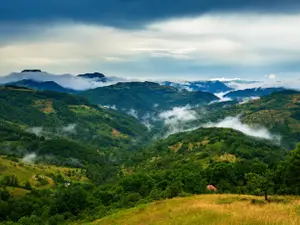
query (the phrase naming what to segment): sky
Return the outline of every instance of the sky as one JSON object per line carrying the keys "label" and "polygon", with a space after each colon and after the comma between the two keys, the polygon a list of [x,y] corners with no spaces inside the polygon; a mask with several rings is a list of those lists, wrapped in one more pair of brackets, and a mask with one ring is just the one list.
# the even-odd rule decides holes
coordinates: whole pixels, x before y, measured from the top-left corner
{"label": "sky", "polygon": [[300,79],[300,1],[296,0],[202,0],[87,0],[1,0],[0,9],[0,76],[25,69],[36,68],[56,74],[75,74],[98,71],[110,76],[156,79],[166,79],[170,78],[185,79],[206,79],[222,77],[257,80],[262,79]]}

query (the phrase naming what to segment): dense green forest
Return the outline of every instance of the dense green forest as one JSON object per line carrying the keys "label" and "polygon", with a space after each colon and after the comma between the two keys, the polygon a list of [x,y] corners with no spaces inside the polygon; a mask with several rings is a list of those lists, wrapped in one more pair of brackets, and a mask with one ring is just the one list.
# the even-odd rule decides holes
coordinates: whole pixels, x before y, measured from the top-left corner
{"label": "dense green forest", "polygon": [[117,108],[118,110],[126,112],[132,109],[136,111],[137,116],[141,117],[148,113],[157,112],[160,110],[166,110],[178,106],[184,106],[188,104],[193,105],[203,105],[218,99],[215,95],[207,92],[203,92],[199,91],[195,92],[191,92],[184,90],[179,90],[173,87],[160,85],[156,83],[148,82],[129,82],[127,83],[117,83],[119,84],[94,89],[79,93],[79,94],[88,98],[92,103],[97,104],[113,106]]}
{"label": "dense green forest", "polygon": [[244,104],[239,104],[235,101],[218,103],[212,105],[201,107],[195,110],[201,114],[201,117],[197,123],[202,124],[208,121],[219,121],[229,116],[240,116],[242,122],[251,126],[265,126],[271,133],[281,135],[281,144],[286,148],[293,149],[300,140],[299,131],[300,133],[300,92],[289,90],[284,91],[273,93],[260,99],[250,101]]}
{"label": "dense green forest", "polygon": [[[29,151],[37,151],[45,154],[52,143],[56,147],[57,140],[64,145],[69,146],[70,149],[75,148],[82,149],[83,153],[88,144],[93,149],[103,152],[109,150],[113,157],[115,152],[129,148],[136,149],[140,144],[142,140],[146,142],[148,130],[133,117],[121,114],[113,110],[102,108],[91,104],[84,98],[73,95],[66,94],[47,91],[36,91],[24,88],[6,87],[0,88],[0,129],[8,135],[17,136],[15,137],[7,137],[8,140],[0,142],[4,149],[10,148],[14,149],[18,147],[15,143],[14,138],[22,139],[20,145]],[[20,131],[34,134],[39,137],[39,144],[44,146],[28,147],[23,145],[24,140],[17,135]],[[51,154],[65,154],[66,157],[74,156],[81,150],[68,153],[59,151],[50,151]],[[13,129],[18,132],[5,131],[5,129]],[[85,158],[81,156],[79,159]]]}
{"label": "dense green forest", "polygon": [[[257,122],[261,115],[261,123],[273,131],[283,131],[283,137],[292,136],[281,145],[275,144],[271,141],[250,137],[240,132],[231,129],[215,128],[201,128],[187,132],[174,134],[165,139],[156,140],[150,144],[153,133],[133,117],[121,114],[113,110],[107,109],[91,104],[85,97],[45,91],[36,91],[26,88],[6,87],[0,89],[0,152],[2,156],[0,163],[0,221],[4,224],[68,224],[75,221],[86,222],[101,218],[122,209],[157,200],[191,195],[208,193],[207,185],[214,185],[219,193],[228,193],[266,195],[278,194],[283,195],[299,195],[300,144],[291,151],[297,140],[297,132],[299,97],[299,92],[283,92],[270,95],[260,100],[239,105],[221,103],[205,106],[212,112],[198,121],[210,119],[214,121],[228,116],[243,113],[242,120],[250,124]],[[35,164],[29,166],[24,159],[30,153],[36,153]],[[282,130],[285,125],[290,129]]]}

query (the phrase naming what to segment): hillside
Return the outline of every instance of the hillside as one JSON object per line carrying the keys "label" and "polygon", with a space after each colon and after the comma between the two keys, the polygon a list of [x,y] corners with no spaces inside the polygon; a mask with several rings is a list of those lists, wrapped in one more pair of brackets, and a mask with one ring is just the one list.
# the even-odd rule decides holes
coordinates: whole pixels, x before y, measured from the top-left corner
{"label": "hillside", "polygon": [[148,82],[129,82],[127,83],[120,83],[110,86],[102,87],[80,93],[80,95],[88,98],[92,103],[115,107],[119,110],[127,112],[133,110],[137,112],[138,116],[142,116],[147,113],[156,112],[160,110],[167,110],[177,106],[194,105],[202,105],[219,99],[211,93],[201,92],[189,92],[185,90],[180,91],[173,87],[162,86],[156,83]]}
{"label": "hillside", "polygon": [[[250,194],[256,195],[289,194],[300,194],[299,184],[300,145],[292,153],[267,140],[251,137],[232,129],[216,128],[200,128],[192,131],[173,134],[165,139],[155,141],[151,146],[145,145],[150,137],[147,128],[140,124],[134,117],[123,115],[113,110],[91,104],[83,97],[79,96],[10,86],[0,88],[0,154],[7,157],[0,157],[0,181],[3,185],[0,189],[0,214],[0,221],[18,222],[16,224],[69,224],[77,221],[81,224],[103,218],[94,223],[111,224],[123,224],[122,210],[139,206],[155,201],[174,198],[199,194],[208,194],[207,185],[214,185],[219,193]],[[280,110],[283,104],[293,114],[293,108],[297,109],[298,92],[288,92],[276,93],[258,101],[264,101],[264,105],[257,105],[256,101],[238,105],[223,103],[210,104],[205,106],[210,112],[201,118],[207,122],[209,118],[221,118],[231,114],[236,115],[242,110],[250,114],[268,107]],[[234,210],[252,207],[254,211],[257,203],[271,208],[273,203],[269,204],[263,201],[253,200],[245,196],[241,199],[207,200],[205,204],[209,209],[217,207],[232,206]],[[31,165],[25,164],[26,158],[33,153],[36,154]],[[113,214],[119,210],[121,215],[116,218]],[[176,215],[172,214],[176,220],[181,221]],[[194,218],[201,221],[202,215]],[[177,95],[181,96],[188,92],[183,92]],[[254,219],[249,216],[249,223]],[[69,180],[72,185],[66,186]],[[210,216],[203,218],[209,221]],[[273,102],[277,97],[279,102]],[[225,218],[221,216],[218,222]],[[281,219],[273,221],[280,223]],[[166,95],[164,87],[162,92]],[[170,88],[172,94],[174,89]],[[238,221],[243,220],[242,216]]]}
{"label": "hillside", "polygon": [[243,98],[260,97],[269,95],[276,92],[280,92],[286,90],[283,88],[252,88],[254,89],[249,89],[233,91],[228,93],[225,95],[223,96],[225,97],[233,99],[238,99],[242,100]]}
{"label": "hillside", "polygon": [[[288,149],[293,149],[300,140],[299,131],[300,133],[300,119],[299,115],[300,109],[300,92],[287,90],[280,92],[276,92],[256,100],[250,100],[242,104],[238,104],[235,102],[218,104],[207,106],[206,105],[205,110],[201,107],[195,110],[203,116],[199,119],[198,124],[204,124],[208,121],[220,121],[228,116],[240,116],[241,121],[253,127],[262,126],[267,128],[271,133],[281,136],[281,144]],[[208,113],[203,113],[204,110]]]}
{"label": "hillside", "polygon": [[36,90],[43,91],[52,91],[66,93],[76,93],[76,91],[71,89],[65,88],[59,85],[53,81],[49,81],[41,82],[33,80],[27,79],[23,79],[25,80],[22,80],[5,84],[5,86],[11,86],[24,87]]}
{"label": "hillside", "polygon": [[191,91],[201,91],[213,93],[218,93],[231,91],[232,89],[222,82],[218,81],[191,81],[180,83],[166,81],[161,83],[162,85],[176,87],[174,88],[181,89],[185,89]]}
{"label": "hillside", "polygon": [[[298,156],[300,148],[295,151],[287,161],[283,160],[286,155],[286,151],[270,143],[245,136],[239,132],[228,129],[209,128],[196,130],[197,131],[172,135],[168,138],[155,144],[149,148],[142,148],[138,151],[127,151],[122,156],[123,161],[111,161],[111,164],[103,162],[87,165],[86,174],[92,184],[77,183],[69,187],[59,186],[52,190],[35,190],[19,197],[5,197],[0,207],[6,207],[0,214],[0,220],[17,221],[21,224],[42,224],[47,221],[57,221],[53,224],[73,223],[75,219],[81,221],[80,224],[102,218],[122,209],[134,207],[143,203],[193,194],[203,194],[208,192],[206,188],[209,183],[216,186],[219,193],[236,193],[243,194],[248,193],[261,195],[263,193],[259,183],[255,186],[249,182],[248,177],[255,176],[263,178],[270,171],[276,171],[270,181],[277,180],[276,185],[267,193],[299,193],[299,189],[295,188],[298,181],[293,174],[293,168],[299,164]],[[0,189],[1,196],[7,196],[7,188]],[[281,172],[285,173],[286,180],[279,182]],[[54,150],[59,143],[55,141],[48,150]],[[45,215],[42,209],[47,208],[49,214]],[[66,148],[69,144],[56,149],[60,150]],[[290,189],[285,186],[285,182],[291,185]],[[282,170],[278,165],[284,161]],[[233,200],[225,200],[220,203],[227,203]],[[108,223],[106,219],[97,222]],[[112,220],[112,224],[120,222]],[[17,163],[16,169],[20,168]],[[285,168],[284,165],[291,165]]]}
{"label": "hillside", "polygon": [[19,196],[34,189],[45,189],[54,188],[60,185],[64,185],[67,183],[87,183],[89,182],[83,169],[75,168],[60,167],[47,164],[27,164],[25,160],[18,159],[13,157],[8,157],[0,156],[0,178],[1,184],[9,188],[12,194]]}
{"label": "hillside", "polygon": [[159,225],[166,224],[179,225],[183,224],[188,225],[200,224],[219,225],[267,225],[295,225],[300,224],[300,218],[298,212],[298,208],[299,197],[288,197],[274,198],[274,202],[266,205],[261,198],[252,196],[238,195],[201,195],[184,198],[177,198],[169,200],[155,202],[147,205],[141,205],[131,209],[118,212],[112,215],[91,223],[77,223],[75,224],[98,225],[141,225]]}
{"label": "hillside", "polygon": [[[1,132],[8,134],[7,139],[0,143],[3,146],[8,146],[13,149],[17,149],[18,147],[15,140],[22,140],[22,142],[26,142],[23,136],[27,136],[32,133],[31,139],[36,139],[41,144],[38,151],[44,154],[52,153],[58,155],[62,154],[58,147],[54,148],[52,146],[59,146],[58,144],[54,145],[55,141],[59,141],[64,146],[68,146],[69,151],[68,156],[76,156],[86,157],[81,155],[87,148],[91,152],[96,150],[103,151],[109,148],[112,155],[115,150],[132,146],[137,146],[139,142],[147,133],[147,128],[138,122],[135,118],[117,113],[116,111],[103,108],[90,104],[87,100],[81,97],[65,94],[45,91],[41,92],[26,88],[6,87],[0,88],[0,124]],[[31,140],[25,145],[21,144],[28,151],[37,151],[30,147]],[[71,149],[76,147],[83,150],[72,153]]]}

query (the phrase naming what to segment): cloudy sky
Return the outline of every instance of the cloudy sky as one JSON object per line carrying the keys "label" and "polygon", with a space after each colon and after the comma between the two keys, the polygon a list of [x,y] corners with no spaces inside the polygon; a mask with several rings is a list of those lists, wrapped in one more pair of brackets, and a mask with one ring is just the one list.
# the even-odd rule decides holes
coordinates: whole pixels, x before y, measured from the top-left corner
{"label": "cloudy sky", "polygon": [[142,78],[159,78],[200,79],[219,77],[254,79],[267,79],[300,78],[300,0],[203,0],[84,0],[2,0],[0,7],[0,75],[4,75],[27,68],[38,68],[55,74],[68,73],[76,74],[84,72],[99,71],[111,76],[120,76]]}

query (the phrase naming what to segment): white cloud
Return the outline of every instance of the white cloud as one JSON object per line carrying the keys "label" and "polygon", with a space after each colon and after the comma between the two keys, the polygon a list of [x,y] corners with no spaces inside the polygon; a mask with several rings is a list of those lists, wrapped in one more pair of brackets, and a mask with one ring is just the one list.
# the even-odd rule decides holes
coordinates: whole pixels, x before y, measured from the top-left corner
{"label": "white cloud", "polygon": [[280,141],[280,138],[277,136],[270,133],[266,128],[262,127],[258,127],[256,128],[248,126],[250,125],[244,124],[242,123],[239,117],[228,117],[223,120],[219,122],[215,123],[209,123],[204,125],[203,127],[209,128],[210,127],[226,128],[230,128],[236,130],[237,130],[249,136],[265,139],[272,140]]}
{"label": "white cloud", "polygon": [[158,115],[158,118],[164,121],[164,124],[167,129],[167,132],[165,136],[168,136],[172,134],[189,130],[194,129],[198,128],[197,127],[189,126],[187,128],[187,123],[195,120],[199,119],[199,114],[198,114],[193,110],[192,110],[190,106],[187,106],[183,107],[175,107],[171,110],[166,111],[162,112]]}
{"label": "white cloud", "polygon": [[100,68],[108,63],[124,63],[143,58],[149,59],[155,57],[173,58],[188,62],[192,61],[200,65],[221,65],[234,66],[238,65],[257,66],[275,65],[279,63],[299,62],[300,46],[300,32],[299,28],[300,14],[259,14],[242,13],[238,14],[230,13],[213,13],[196,17],[171,19],[152,23],[139,30],[127,30],[98,25],[93,25],[74,23],[51,24],[47,27],[38,27],[30,33],[30,38],[5,40],[0,46],[1,73],[18,69],[38,67],[58,73],[67,71],[72,73],[83,72],[89,69]]}
{"label": "white cloud", "polygon": [[127,114],[132,116],[136,118],[137,120],[138,118],[138,112],[134,109],[129,109],[131,110],[127,111]]}
{"label": "white cloud", "polygon": [[117,110],[117,107],[114,105],[104,105],[103,107],[110,109]]}
{"label": "white cloud", "polygon": [[61,129],[63,133],[76,133],[76,126],[78,125],[74,124],[70,124],[68,125],[61,128],[63,129]]}
{"label": "white cloud", "polygon": [[256,97],[255,96],[248,98],[244,98],[242,102],[239,102],[239,104],[244,104],[254,100],[259,100],[260,98],[261,97]]}
{"label": "white cloud", "polygon": [[43,131],[44,133],[43,127],[30,127],[26,129],[26,131],[34,134],[39,137],[43,135]]}
{"label": "white cloud", "polygon": [[123,78],[108,77],[108,82],[97,82],[96,80],[83,78],[69,74],[56,75],[45,72],[27,72],[25,73],[12,73],[8,76],[0,77],[0,84],[8,83],[10,82],[14,82],[25,79],[30,79],[38,81],[53,81],[62,86],[63,87],[78,90],[83,90],[95,88],[115,84],[119,82],[122,82],[131,81]]}
{"label": "white cloud", "polygon": [[33,153],[25,155],[22,159],[23,162],[27,164],[34,164],[35,161],[37,157],[36,153]]}
{"label": "white cloud", "polygon": [[273,74],[271,74],[266,76],[270,79],[276,79],[277,77],[277,75]]}
{"label": "white cloud", "polygon": [[215,93],[213,94],[219,98],[219,100],[216,100],[209,103],[209,104],[213,104],[219,102],[223,102],[232,101],[232,99],[228,97],[224,97],[226,94],[230,92],[231,91],[225,92]]}

